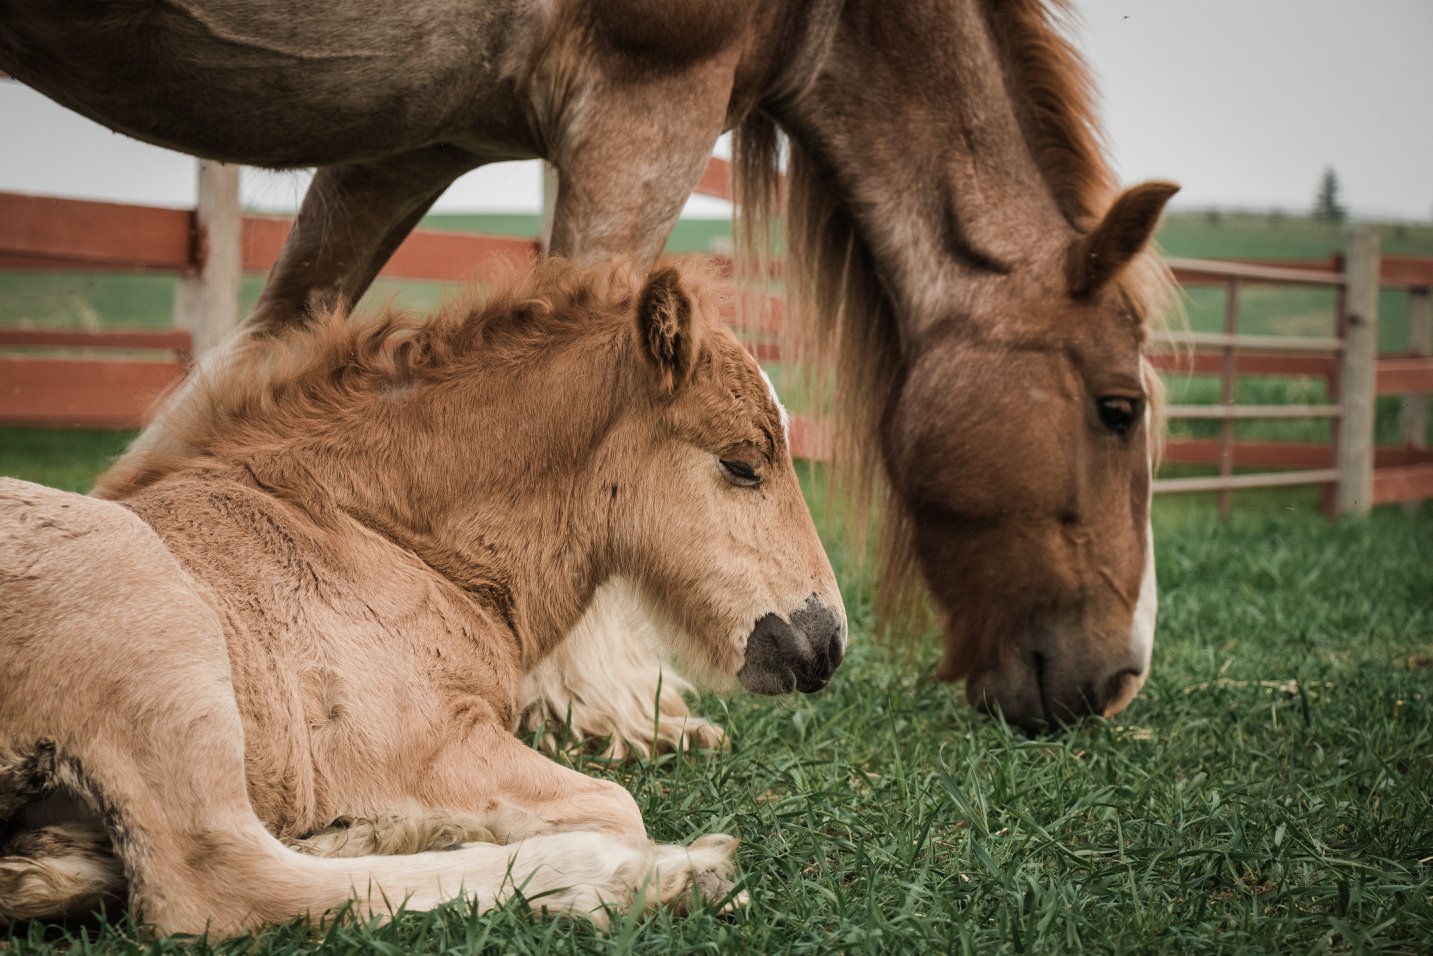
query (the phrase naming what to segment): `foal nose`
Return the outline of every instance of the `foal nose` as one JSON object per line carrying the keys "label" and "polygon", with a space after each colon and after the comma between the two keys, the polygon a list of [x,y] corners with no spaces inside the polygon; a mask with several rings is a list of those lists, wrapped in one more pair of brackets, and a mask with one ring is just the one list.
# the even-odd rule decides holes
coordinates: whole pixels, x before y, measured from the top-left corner
{"label": "foal nose", "polygon": [[812,595],[800,609],[786,617],[769,612],[757,621],[747,641],[743,665],[736,676],[749,692],[770,695],[789,693],[794,690],[811,693],[824,688],[843,659],[846,642],[846,623],[842,612]]}

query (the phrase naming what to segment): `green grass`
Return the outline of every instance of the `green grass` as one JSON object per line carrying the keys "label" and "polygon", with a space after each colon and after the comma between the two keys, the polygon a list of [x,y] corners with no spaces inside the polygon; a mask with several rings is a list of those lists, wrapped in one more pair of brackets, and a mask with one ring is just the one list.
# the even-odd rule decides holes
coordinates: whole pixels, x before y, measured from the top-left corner
{"label": "green grass", "polygon": [[[913,656],[871,640],[867,587],[846,566],[840,541],[828,540],[853,622],[852,650],[831,688],[816,696],[780,700],[707,697],[701,707],[731,732],[729,754],[616,766],[578,757],[579,769],[619,780],[637,796],[655,838],[676,841],[723,829],[744,839],[738,862],[753,904],[742,914],[622,919],[605,935],[577,923],[533,921],[516,906],[478,917],[457,906],[379,926],[344,925],[317,935],[298,923],[220,947],[193,940],[145,941],[127,917],[86,925],[0,927],[0,953],[210,951],[236,954],[299,953],[315,946],[344,953],[713,952],[1428,951],[1433,932],[1433,507],[1410,515],[1385,507],[1366,520],[1331,523],[1318,516],[1312,489],[1239,493],[1232,522],[1215,522],[1209,496],[1171,496],[1154,508],[1162,600],[1153,675],[1134,706],[1114,720],[1090,722],[1061,737],[1031,740],[970,712],[956,689],[923,679],[937,652],[928,639]],[[0,322],[133,325],[168,315],[172,286],[155,277],[0,277]],[[1260,217],[1174,217],[1160,238],[1177,255],[1321,256],[1337,243],[1336,231]],[[129,437],[116,433],[0,428],[0,472],[82,491]],[[1331,305],[1318,294],[1249,291],[1243,330],[1326,334]],[[1241,401],[1323,401],[1317,383],[1252,379],[1241,383]],[[1385,233],[1388,250],[1433,254],[1433,229]],[[1218,329],[1223,300],[1196,290],[1190,303],[1191,325]],[[1320,423],[1263,423],[1253,435],[1310,440],[1323,437]],[[1171,391],[1182,401],[1212,401],[1216,388],[1208,378],[1174,378]],[[440,290],[406,282],[377,291],[423,308]],[[1385,304],[1384,345],[1399,346],[1398,306]],[[1397,410],[1386,400],[1378,413],[1382,438],[1391,439]],[[445,225],[501,231],[498,224],[444,218]],[[820,485],[808,484],[815,513],[822,515]],[[530,235],[530,223],[513,220],[507,230]],[[1211,426],[1191,423],[1182,433],[1206,434]],[[682,239],[706,249],[710,235]]]}
{"label": "green grass", "polygon": [[[323,940],[325,951],[353,953],[584,952],[923,952],[1427,950],[1433,929],[1433,516],[1380,511],[1369,520],[1331,523],[1284,497],[1258,499],[1224,526],[1186,499],[1157,502],[1156,525],[1162,584],[1161,620],[1152,678],[1134,706],[1114,720],[1090,722],[1061,737],[1031,740],[970,712],[957,689],[923,679],[935,647],[920,644],[913,667],[901,651],[871,641],[866,595],[843,573],[854,626],[851,653],[831,688],[818,695],[783,700],[706,697],[701,708],[728,727],[733,745],[727,754],[619,766],[577,757],[579,769],[619,780],[637,796],[655,839],[684,841],[711,830],[738,834],[740,871],[753,903],[740,915],[621,919],[606,935],[578,924],[532,921],[516,907],[477,917],[460,905],[380,926],[346,925],[315,936],[298,924],[212,949],[229,954],[298,953]],[[1,470],[83,488],[117,445],[111,435],[4,431]],[[87,925],[0,927],[0,950],[16,953],[210,951],[202,940],[144,942],[127,918]]]}

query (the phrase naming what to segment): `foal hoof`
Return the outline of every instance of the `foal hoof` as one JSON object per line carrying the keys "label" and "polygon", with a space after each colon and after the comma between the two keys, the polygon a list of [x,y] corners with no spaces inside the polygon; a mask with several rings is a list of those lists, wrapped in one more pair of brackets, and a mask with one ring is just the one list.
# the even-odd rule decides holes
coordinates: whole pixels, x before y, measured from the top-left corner
{"label": "foal hoof", "polygon": [[661,905],[678,913],[687,914],[701,907],[716,907],[717,913],[729,913],[747,905],[748,899],[746,892],[734,893],[735,886],[732,877],[735,851],[741,842],[736,838],[725,834],[711,834],[699,838],[686,847],[676,846],[658,846],[654,866]]}

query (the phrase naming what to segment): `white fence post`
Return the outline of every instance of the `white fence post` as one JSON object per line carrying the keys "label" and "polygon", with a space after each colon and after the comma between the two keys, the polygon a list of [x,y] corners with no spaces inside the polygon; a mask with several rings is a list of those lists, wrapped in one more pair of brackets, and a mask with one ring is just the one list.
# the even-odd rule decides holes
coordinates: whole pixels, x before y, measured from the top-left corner
{"label": "white fence post", "polygon": [[555,219],[555,212],[560,180],[557,168],[553,163],[544,161],[542,167],[541,197],[542,201],[542,230],[539,243],[542,254],[545,255],[550,251],[552,239],[552,231]]}
{"label": "white fence post", "polygon": [[1380,236],[1375,226],[1361,225],[1348,230],[1345,242],[1345,270],[1347,278],[1344,348],[1340,361],[1340,393],[1342,413],[1337,432],[1336,460],[1340,476],[1337,489],[1336,510],[1339,515],[1366,515],[1372,507],[1374,448],[1375,365],[1378,349],[1378,317]]}
{"label": "white fence post", "polygon": [[175,307],[176,326],[192,333],[195,357],[201,356],[216,345],[237,326],[239,319],[239,298],[242,264],[242,217],[239,202],[239,166],[200,159],[198,163],[198,194],[195,217],[195,241],[198,270],[181,278],[176,292]]}

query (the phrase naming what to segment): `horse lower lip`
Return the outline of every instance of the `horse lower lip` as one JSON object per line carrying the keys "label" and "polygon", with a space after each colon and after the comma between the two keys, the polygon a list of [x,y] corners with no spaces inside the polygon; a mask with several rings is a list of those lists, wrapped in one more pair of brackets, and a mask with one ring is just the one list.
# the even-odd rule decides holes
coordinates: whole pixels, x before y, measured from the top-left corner
{"label": "horse lower lip", "polygon": [[829,683],[829,678],[819,677],[803,677],[796,680],[796,689],[803,693],[809,694],[824,689]]}

